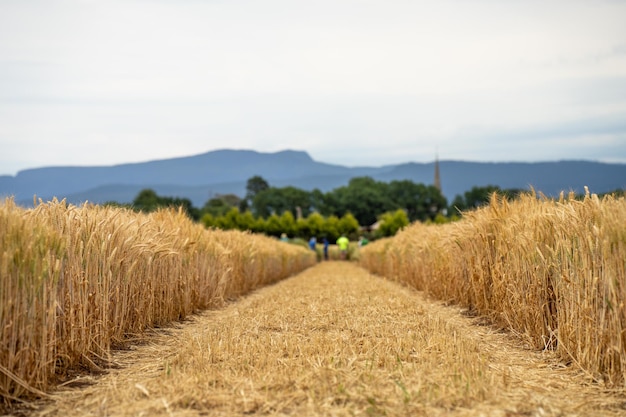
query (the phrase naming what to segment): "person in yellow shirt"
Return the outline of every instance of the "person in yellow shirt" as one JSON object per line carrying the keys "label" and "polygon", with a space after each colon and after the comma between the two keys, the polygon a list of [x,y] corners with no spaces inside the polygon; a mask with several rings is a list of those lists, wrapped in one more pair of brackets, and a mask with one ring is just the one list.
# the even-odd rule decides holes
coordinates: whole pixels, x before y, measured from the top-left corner
{"label": "person in yellow shirt", "polygon": [[345,260],[347,257],[349,242],[348,238],[344,235],[341,235],[337,240],[336,242],[339,248],[340,252],[340,256],[342,260]]}

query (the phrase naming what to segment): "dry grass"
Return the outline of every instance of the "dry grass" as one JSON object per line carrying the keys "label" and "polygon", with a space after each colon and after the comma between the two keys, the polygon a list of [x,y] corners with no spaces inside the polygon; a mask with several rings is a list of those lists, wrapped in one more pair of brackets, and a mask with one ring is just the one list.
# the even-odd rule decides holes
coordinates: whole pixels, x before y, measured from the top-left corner
{"label": "dry grass", "polygon": [[528,343],[538,349],[554,349],[565,362],[572,362],[596,379],[612,386],[624,386],[626,379],[626,315],[624,305],[626,298],[626,201],[622,198],[607,197],[602,200],[589,194],[583,201],[562,198],[556,201],[527,196],[513,202],[498,200],[495,196],[488,207],[466,214],[461,222],[440,226],[412,225],[394,238],[368,245],[361,252],[361,264],[372,271],[408,284],[441,299],[458,303],[525,337]]}
{"label": "dry grass", "polygon": [[8,199],[0,207],[0,334],[0,398],[5,401],[40,395],[52,385],[69,377],[68,373],[77,368],[99,371],[108,364],[112,347],[122,347],[129,336],[142,333],[145,329],[178,320],[200,310],[221,305],[227,300],[286,277],[314,264],[315,256],[309,251],[268,238],[239,232],[210,231],[192,222],[180,211],[161,211],[148,215],[138,214],[126,209],[86,205],[78,207],[59,202],[41,204],[31,210],[24,210]]}
{"label": "dry grass", "polygon": [[[100,378],[88,379],[91,385],[78,389],[69,387],[54,394],[54,400],[31,411],[31,416],[230,416],[234,415],[363,416],[403,415],[412,416],[622,416],[625,398],[601,389],[575,370],[561,366],[554,355],[522,349],[512,337],[460,314],[460,310],[431,302],[415,291],[372,275],[350,263],[326,262],[284,281],[262,289],[220,310],[202,313],[186,324],[161,331],[145,345],[117,354],[115,359],[123,366]],[[73,381],[78,386],[86,378]]]}

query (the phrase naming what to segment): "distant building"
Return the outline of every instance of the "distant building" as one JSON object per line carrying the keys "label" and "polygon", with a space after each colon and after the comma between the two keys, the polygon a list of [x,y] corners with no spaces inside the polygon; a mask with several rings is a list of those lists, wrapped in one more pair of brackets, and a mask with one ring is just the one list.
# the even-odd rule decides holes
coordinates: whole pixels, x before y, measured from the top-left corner
{"label": "distant building", "polygon": [[[442,191],[440,173],[438,157],[438,154],[436,154],[434,169],[434,184],[433,184],[441,193]],[[445,216],[447,216],[447,208],[444,208],[439,212]],[[434,208],[434,211],[436,211],[436,208]]]}
{"label": "distant building", "polygon": [[436,155],[435,163],[434,168],[434,186],[441,192],[442,190],[441,183],[439,166],[438,155]]}

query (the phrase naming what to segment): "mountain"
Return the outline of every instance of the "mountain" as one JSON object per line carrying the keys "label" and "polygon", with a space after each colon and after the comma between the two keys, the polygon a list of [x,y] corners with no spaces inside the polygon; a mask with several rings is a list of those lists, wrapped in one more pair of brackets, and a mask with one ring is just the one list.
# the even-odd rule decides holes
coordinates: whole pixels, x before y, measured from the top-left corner
{"label": "mountain", "polygon": [[[381,181],[408,179],[418,183],[432,184],[434,176],[434,163],[408,163],[378,167],[348,167],[315,161],[306,152],[289,150],[273,153],[264,153],[248,150],[219,150],[193,156],[109,166],[83,167],[48,167],[22,170],[15,176],[0,176],[0,196],[13,196],[20,205],[32,205],[34,195],[46,201],[56,197],[78,205],[85,201],[100,203],[108,201],[131,202],[142,189],[149,188],[164,196],[189,198],[196,207],[201,207],[208,199],[217,194],[233,193],[243,197],[247,180],[252,176],[259,175],[266,179],[272,186],[281,187],[289,185],[306,190],[317,188],[325,192],[346,184],[353,177],[368,176]],[[443,192],[449,201],[475,186],[497,185],[503,188],[527,189],[531,186],[547,195],[557,195],[561,191],[583,192],[585,185],[595,194],[626,188],[626,164],[611,164],[588,161],[566,161],[531,163],[492,163],[453,161],[439,161]]]}

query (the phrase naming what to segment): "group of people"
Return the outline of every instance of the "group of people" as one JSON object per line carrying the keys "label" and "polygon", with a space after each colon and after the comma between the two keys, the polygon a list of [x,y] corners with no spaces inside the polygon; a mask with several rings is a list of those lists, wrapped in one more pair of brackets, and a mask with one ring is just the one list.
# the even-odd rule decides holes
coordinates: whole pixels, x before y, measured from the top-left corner
{"label": "group of people", "polygon": [[[349,244],[349,239],[344,235],[342,235],[337,239],[336,243],[339,248],[340,254],[340,258],[343,260],[347,259],[347,256]],[[330,243],[326,237],[323,237],[322,241],[323,245],[323,254],[324,260],[328,260],[329,256],[328,252]],[[317,237],[311,237],[309,241],[309,246],[311,250],[316,250],[317,241]]]}
{"label": "group of people", "polygon": [[[348,258],[348,251],[350,240],[343,234],[337,239],[336,244],[339,249],[340,255],[340,259],[344,260]],[[323,256],[324,260],[329,260],[329,247],[330,243],[328,239],[324,236],[322,239],[323,249]],[[314,236],[309,239],[308,243],[310,250],[316,251],[317,242],[317,238]],[[368,240],[364,237],[360,237],[358,242],[358,246],[361,247],[367,244]],[[280,240],[288,243],[289,239],[286,233],[282,233],[280,239]]]}

